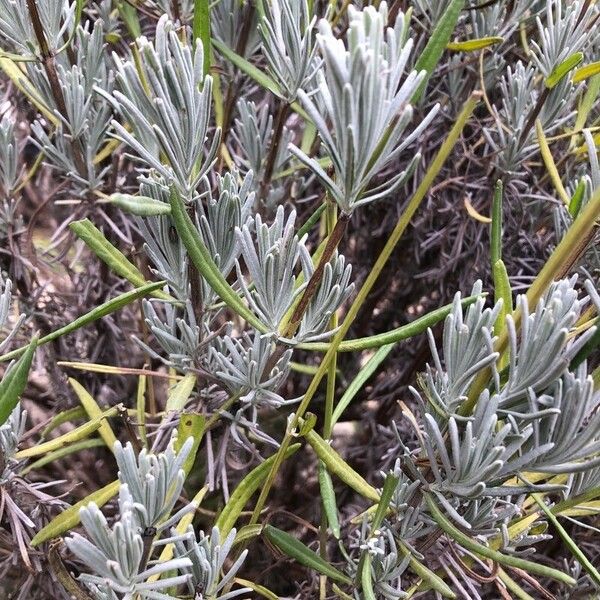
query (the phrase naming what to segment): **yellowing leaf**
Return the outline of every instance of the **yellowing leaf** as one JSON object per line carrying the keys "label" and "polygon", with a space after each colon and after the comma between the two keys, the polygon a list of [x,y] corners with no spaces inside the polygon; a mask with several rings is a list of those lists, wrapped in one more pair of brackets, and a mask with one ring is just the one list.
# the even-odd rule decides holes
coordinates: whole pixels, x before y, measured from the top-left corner
{"label": "yellowing leaf", "polygon": [[90,418],[95,419],[101,419],[101,423],[98,429],[100,435],[108,447],[112,452],[115,443],[117,439],[110,425],[106,420],[102,418],[104,414],[96,401],[79,382],[69,377],[69,383],[73,388],[81,403]]}
{"label": "yellowing leaf", "polygon": [[470,52],[486,48],[504,41],[504,38],[497,36],[492,36],[459,42],[451,42],[447,45],[447,49],[457,51]]}
{"label": "yellowing leaf", "polygon": [[464,205],[466,209],[469,216],[478,221],[485,224],[490,224],[492,221],[492,219],[486,216],[480,214],[472,205],[469,199],[465,197],[464,201]]}
{"label": "yellowing leaf", "polygon": [[572,80],[574,83],[578,83],[596,75],[600,73],[600,61],[596,61],[587,65],[585,65],[577,69],[574,74]]}

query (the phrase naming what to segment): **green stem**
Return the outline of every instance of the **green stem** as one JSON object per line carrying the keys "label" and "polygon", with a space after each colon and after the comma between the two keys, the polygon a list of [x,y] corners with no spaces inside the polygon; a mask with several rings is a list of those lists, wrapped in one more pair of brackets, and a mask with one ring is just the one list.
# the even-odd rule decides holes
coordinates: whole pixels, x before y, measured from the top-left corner
{"label": "green stem", "polygon": [[425,498],[427,505],[432,517],[443,531],[462,547],[482,557],[490,559],[500,564],[524,570],[528,573],[550,578],[564,583],[568,585],[575,585],[576,581],[570,576],[558,570],[511,555],[506,555],[481,544],[464,533],[454,526],[442,512],[437,505],[430,494],[425,494]]}

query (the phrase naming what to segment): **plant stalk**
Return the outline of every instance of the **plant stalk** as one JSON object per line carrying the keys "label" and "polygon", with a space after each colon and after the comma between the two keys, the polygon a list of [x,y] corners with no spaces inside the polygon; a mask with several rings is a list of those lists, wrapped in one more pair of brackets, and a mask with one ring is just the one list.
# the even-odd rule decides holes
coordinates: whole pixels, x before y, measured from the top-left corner
{"label": "plant stalk", "polygon": [[408,205],[400,217],[391,235],[355,299],[339,330],[334,337],[331,344],[290,423],[259,497],[250,520],[250,524],[256,524],[268,497],[276,475],[283,461],[300,420],[304,415],[322,379],[328,371],[329,364],[335,355],[338,348],[392,253],[450,154],[475,108],[482,97],[482,92],[476,91],[469,97],[446,139],[442,145]]}

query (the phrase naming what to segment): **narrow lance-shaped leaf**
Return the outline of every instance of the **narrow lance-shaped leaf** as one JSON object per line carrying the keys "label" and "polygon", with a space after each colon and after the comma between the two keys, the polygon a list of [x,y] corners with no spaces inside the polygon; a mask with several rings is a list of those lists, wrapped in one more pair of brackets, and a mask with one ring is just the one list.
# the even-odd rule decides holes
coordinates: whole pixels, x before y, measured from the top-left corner
{"label": "narrow lance-shaped leaf", "polygon": [[318,467],[318,474],[321,500],[328,524],[335,538],[339,539],[341,534],[335,492],[331,478],[324,463],[319,460]]}
{"label": "narrow lance-shaped leaf", "polygon": [[288,557],[292,558],[301,564],[326,576],[331,579],[348,585],[352,583],[351,579],[342,573],[297,539],[291,535],[270,525],[266,525],[263,530],[263,535],[273,544]]}
{"label": "narrow lance-shaped leaf", "polygon": [[331,473],[337,476],[349,486],[366,498],[378,502],[380,498],[379,494],[375,488],[369,484],[366,480],[347,464],[335,450],[319,435],[313,430],[304,433],[306,438],[319,458],[323,461]]}
{"label": "narrow lance-shaped leaf", "polygon": [[[215,524],[222,536],[226,537],[234,526],[238,518],[251,496],[258,490],[266,478],[273,464],[275,455],[266,460],[247,474],[230,496],[229,500],[221,512]],[[294,444],[289,447],[284,455],[286,459],[293,454],[300,448],[300,444]]]}
{"label": "narrow lance-shaped leaf", "polygon": [[38,338],[36,335],[26,348],[22,357],[14,364],[9,369],[0,383],[0,425],[4,424],[18,403],[21,395],[25,389],[35,350],[38,344]]}
{"label": "narrow lance-shaped leaf", "polygon": [[266,333],[268,329],[248,308],[228,283],[215,264],[208,249],[202,240],[196,228],[188,215],[183,201],[176,190],[172,188],[170,197],[173,221],[195,267],[221,299],[242,318],[262,333]]}
{"label": "narrow lance-shaped leaf", "polygon": [[210,0],[194,0],[193,32],[193,40],[200,39],[203,46],[203,73],[206,77],[210,72],[211,62],[211,43],[210,20]]}
{"label": "narrow lance-shaped leaf", "polygon": [[[149,284],[140,270],[128,260],[126,256],[112,244],[108,241],[102,232],[88,219],[73,222],[69,226],[72,231],[115,273],[123,277],[135,286],[139,287]],[[155,290],[152,295],[164,300],[174,300],[173,298],[161,290]],[[170,210],[170,206],[166,205]]]}
{"label": "narrow lance-shaped leaf", "polygon": [[85,438],[99,429],[105,419],[117,415],[119,408],[114,407],[104,412],[100,417],[94,418],[69,432],[49,441],[36,445],[20,451],[15,454],[16,459],[28,458],[41,455],[58,449]]}
{"label": "narrow lance-shaped leaf", "polygon": [[178,433],[175,448],[178,453],[182,446],[189,437],[193,438],[193,445],[182,467],[187,477],[191,471],[202,439],[205,431],[206,420],[203,415],[196,413],[183,413],[180,417],[180,421],[177,429]]}
{"label": "narrow lance-shaped leaf", "polygon": [[81,508],[93,502],[100,507],[107,503],[111,498],[117,494],[120,486],[120,481],[116,480],[89,495],[84,499],[65,510],[52,520],[35,535],[31,542],[31,546],[35,547],[44,542],[60,536],[71,529],[77,526],[80,522],[79,512]]}
{"label": "narrow lance-shaped leaf", "polygon": [[[102,418],[104,413],[95,400],[79,382],[69,377],[69,382],[79,399],[86,412],[91,419],[95,419]],[[115,443],[117,439],[109,423],[104,419],[100,425],[98,430],[100,435],[106,444],[108,448],[112,451]]]}
{"label": "narrow lance-shaped leaf", "polygon": [[[41,338],[38,343],[39,346],[46,344],[104,317],[151,293],[164,285],[165,281],[161,281],[148,284],[120,295],[104,303],[97,307],[63,327]],[[4,355],[0,356],[0,362],[15,358],[25,353],[28,347],[27,346],[12,351]]]}
{"label": "narrow lance-shaped leaf", "polygon": [[429,78],[432,74],[449,42],[461,12],[465,4],[465,0],[451,0],[436,26],[425,48],[419,57],[415,65],[415,70],[418,72],[425,70],[427,75],[420,85],[412,99],[415,104],[419,101],[426,87]]}
{"label": "narrow lance-shaped leaf", "polygon": [[[403,341],[424,333],[427,329],[444,320],[447,315],[452,311],[452,304],[447,304],[424,315],[407,324],[390,331],[361,338],[342,341],[337,348],[337,352],[354,352],[377,348]],[[331,343],[320,343],[316,342],[299,344],[298,347],[302,349],[324,352],[329,350]],[[466,307],[474,302],[479,296],[469,296],[461,300],[462,307]]]}
{"label": "narrow lance-shaped leaf", "polygon": [[500,564],[524,570],[530,574],[546,577],[560,581],[569,585],[574,585],[576,582],[571,576],[556,569],[511,555],[506,555],[481,544],[470,537],[455,527],[441,511],[430,494],[426,494],[425,498],[431,515],[441,529],[451,538],[467,550],[485,558],[488,558]]}
{"label": "narrow lance-shaped leaf", "polygon": [[596,586],[600,586],[600,574],[598,571],[560,523],[552,511],[548,508],[539,494],[532,494],[533,498],[557,531],[563,541],[578,562],[586,571]]}
{"label": "narrow lance-shaped leaf", "polygon": [[179,381],[169,394],[166,405],[166,411],[177,411],[182,410],[189,399],[194,389],[197,378],[194,373],[189,373],[180,381]]}

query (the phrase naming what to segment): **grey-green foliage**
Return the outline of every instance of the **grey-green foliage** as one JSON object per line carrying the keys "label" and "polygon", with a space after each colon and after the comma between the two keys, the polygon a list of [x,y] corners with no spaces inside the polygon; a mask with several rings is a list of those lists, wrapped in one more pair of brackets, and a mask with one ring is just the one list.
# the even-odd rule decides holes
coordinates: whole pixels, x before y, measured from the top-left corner
{"label": "grey-green foliage", "polygon": [[[40,48],[33,27],[26,0],[1,0],[0,5],[0,40],[9,45],[9,50],[30,59],[34,58],[40,54]],[[54,51],[64,46],[65,37],[71,35],[75,22],[76,3],[60,0],[38,0],[36,4],[49,48]]]}
{"label": "grey-green foliage", "polygon": [[[600,419],[597,413],[600,395],[595,393],[585,360],[575,369],[570,368],[571,362],[596,329],[573,333],[583,310],[597,295],[590,282],[585,283],[587,294],[577,291],[577,277],[553,283],[530,314],[524,295],[516,299],[521,318],[518,335],[511,315],[507,316],[509,339],[507,368],[493,377],[491,390],[485,390],[477,400],[474,413],[470,416],[457,414],[475,377],[484,370],[493,367],[498,357],[491,344],[499,305],[486,310],[482,302],[475,302],[464,312],[457,302],[444,324],[443,361],[431,336],[430,340],[434,363],[422,380],[423,398],[415,391],[423,412],[418,434],[420,445],[417,449],[408,448],[399,437],[399,445],[402,450],[400,461],[413,482],[420,481],[438,500],[450,517],[463,527],[487,535],[502,531],[508,545],[505,529],[508,518],[519,511],[518,494],[533,490],[550,491],[557,486],[527,482],[523,472],[574,473],[595,468],[600,447]],[[526,536],[510,544],[524,545],[533,539]],[[507,487],[506,482],[513,477],[520,479],[520,484]],[[578,490],[583,486],[581,476],[570,485]]]}
{"label": "grey-green foliage", "polygon": [[[83,195],[102,186],[108,168],[99,166],[94,159],[106,141],[112,113],[109,103],[100,95],[111,92],[112,77],[105,51],[103,22],[98,20],[91,28],[87,22],[84,27],[76,23],[75,14],[76,4],[63,1],[40,1],[35,3],[43,28],[49,56],[42,56],[26,0],[6,0],[0,4],[0,47],[16,55],[17,60],[24,60],[27,78],[24,84],[59,121],[55,128],[45,120],[34,121],[31,130],[34,143],[43,151],[47,162],[69,180],[73,192]],[[66,51],[66,39],[70,42],[69,52]]]}
{"label": "grey-green foliage", "polygon": [[[233,145],[235,145],[234,154],[240,167],[245,171],[254,173],[254,185],[256,189],[264,178],[268,154],[272,144],[273,132],[273,118],[266,103],[259,107],[253,102],[241,98],[237,104],[238,116],[235,120],[232,136]],[[265,204],[270,207],[282,201],[286,191],[284,183],[275,177],[285,166],[290,156],[288,146],[292,138],[292,132],[284,126],[281,135],[281,141],[278,147],[273,166],[274,177],[266,193]]]}
{"label": "grey-green foliage", "polygon": [[168,519],[182,491],[185,475],[182,467],[191,449],[193,442],[192,438],[188,438],[182,446],[179,452],[175,451],[173,441],[164,452],[157,454],[149,453],[143,448],[137,455],[130,442],[124,448],[119,441],[115,443],[114,452],[119,470],[118,476],[122,487],[126,487],[131,499],[133,512],[137,521],[143,529],[152,528],[164,528],[168,526]]}
{"label": "grey-green foliage", "polygon": [[[185,475],[182,466],[190,451],[193,441],[190,437],[176,453],[173,439],[165,451],[155,454],[142,450],[137,456],[129,443],[124,449],[118,441],[115,445],[115,455],[119,468],[119,514],[112,526],[97,505],[92,502],[80,510],[81,520],[86,536],[74,532],[65,541],[69,549],[90,571],[78,577],[98,600],[132,600],[136,598],[151,600],[167,600],[180,597],[171,590],[185,585],[191,593],[212,600],[239,595],[247,589],[237,590],[230,596],[220,596],[220,592],[231,580],[244,561],[246,554],[242,554],[231,568],[221,575],[235,536],[235,529],[221,545],[218,529],[214,528],[210,537],[202,535],[197,541],[192,527],[182,534],[172,528],[185,513],[194,508],[190,503],[172,515],[175,504],[179,500]],[[168,543],[175,544],[175,558],[159,561],[154,555]]]}
{"label": "grey-green foliage", "polygon": [[409,18],[400,12],[392,28],[387,26],[388,15],[386,2],[381,2],[378,9],[367,7],[362,12],[349,5],[349,23],[345,43],[336,37],[329,23],[323,19],[318,24],[318,43],[323,59],[323,68],[318,74],[316,94],[299,91],[299,98],[317,129],[324,147],[326,157],[331,160],[335,177],[330,177],[315,158],[311,158],[293,144],[289,148],[297,158],[311,169],[344,212],[350,214],[355,208],[391,194],[406,180],[419,159],[418,152],[406,168],[386,178],[385,182],[370,186],[373,179],[407,148],[413,144],[433,120],[438,107],[430,111],[417,126],[411,127],[413,111],[410,103],[425,74],[412,72],[407,75],[406,70],[413,43],[409,36]]}
{"label": "grey-green foliage", "polygon": [[56,71],[66,110],[66,115],[60,115],[54,94],[48,82],[45,70],[38,63],[28,63],[28,74],[36,89],[42,91],[46,104],[52,108],[60,121],[57,130],[53,132],[43,121],[35,121],[32,125],[33,141],[44,153],[49,164],[70,179],[74,189],[82,193],[100,188],[109,168],[97,165],[94,159],[108,140],[108,132],[112,116],[112,109],[104,96],[112,87],[112,75],[105,52],[103,23],[98,21],[91,31],[80,26],[76,29],[77,60],[72,66],[64,59],[57,61]]}
{"label": "grey-green foliage", "polygon": [[320,66],[320,61],[316,59],[315,33],[314,28],[316,17],[311,14],[308,0],[270,0],[266,2],[261,1],[265,15],[259,22],[259,29],[262,40],[262,48],[271,75],[281,88],[286,101],[290,103],[294,101],[301,90],[310,90],[313,86],[313,80]]}
{"label": "grey-green foliage", "polygon": [[6,483],[15,473],[15,467],[18,462],[14,457],[21,438],[25,430],[27,417],[27,412],[18,404],[13,410],[6,421],[0,427],[0,455],[2,458],[2,469],[0,473],[0,485]]}
{"label": "grey-green foliage", "polygon": [[0,352],[3,352],[14,337],[25,320],[25,315],[22,314],[14,318],[14,312],[11,316],[12,300],[12,281],[8,278],[5,282],[0,275]]}
{"label": "grey-green foliage", "polygon": [[114,100],[119,111],[131,126],[131,133],[119,121],[113,121],[113,126],[118,136],[132,148],[146,167],[155,169],[169,184],[174,183],[184,198],[190,201],[198,184],[207,173],[215,160],[220,138],[218,131],[213,135],[210,149],[205,149],[209,131],[212,77],[203,75],[203,49],[199,40],[185,43],[179,38],[172,22],[163,14],[157,25],[153,42],[142,36],[135,42],[141,59],[141,72],[137,69],[133,56],[124,61],[114,53],[119,90],[114,91]]}
{"label": "grey-green foliage", "polygon": [[174,545],[174,555],[180,558],[188,558],[192,565],[182,568],[181,572],[190,576],[187,582],[188,591],[192,594],[196,594],[196,598],[205,598],[209,600],[227,600],[249,592],[250,588],[242,588],[230,591],[224,589],[233,579],[247,557],[248,550],[244,550],[228,569],[224,569],[226,561],[234,543],[236,530],[232,529],[226,538],[222,540],[218,528],[213,526],[210,536],[201,531],[196,539],[193,527],[189,526],[185,536],[179,536]]}
{"label": "grey-green foliage", "polygon": [[10,199],[13,192],[18,183],[21,169],[19,167],[19,148],[18,148],[14,130],[15,125],[14,120],[7,111],[2,117],[0,121],[0,193],[3,201]]}
{"label": "grey-green foliage", "polygon": [[[598,28],[593,25],[598,14],[598,8],[581,0],[566,4],[556,0],[549,0],[528,7],[530,15],[535,15],[539,38],[531,41],[532,51],[526,64],[518,60],[514,66],[508,66],[501,80],[499,101],[495,108],[496,126],[483,128],[494,162],[501,173],[510,176],[511,186],[516,189],[522,184],[524,163],[536,151],[535,130],[530,119],[542,93],[548,94],[538,116],[546,133],[556,131],[570,119],[576,106],[576,102],[583,90],[583,86],[573,84],[569,76],[564,77],[553,89],[544,91],[545,80],[562,63],[576,52],[582,52],[586,61],[593,61],[598,37]],[[460,70],[453,75],[460,78]]]}
{"label": "grey-green foliage", "polygon": [[[150,600],[175,598],[163,592],[167,588],[184,583],[189,579],[187,575],[168,575],[169,571],[174,571],[191,565],[191,561],[186,558],[158,561],[154,565],[144,564],[146,544],[154,544],[152,535],[145,532],[137,519],[133,500],[127,490],[127,486],[122,486],[119,493],[119,518],[111,527],[100,510],[93,502],[81,509],[80,515],[86,536],[74,533],[64,540],[68,548],[92,573],[82,573],[79,578],[98,600],[131,600],[136,597]],[[154,582],[147,581],[154,574],[167,576]]]}
{"label": "grey-green foliage", "polygon": [[[398,550],[396,539],[391,529],[383,526],[380,530],[373,531],[366,518],[350,540],[348,551],[342,548],[346,562],[346,571],[351,578],[356,578],[362,555],[368,552],[371,560],[371,577],[376,597],[385,600],[398,600],[407,596],[402,587],[401,576],[406,572],[410,558],[402,556]],[[358,588],[354,592],[354,599],[360,600],[364,597]]]}
{"label": "grey-green foliage", "polygon": [[[219,40],[232,49],[240,50],[239,43],[242,32],[246,31],[247,38],[244,47],[241,51],[242,56],[248,58],[257,51],[261,43],[258,25],[258,12],[249,0],[220,0],[211,6],[211,33]],[[227,61],[224,67],[231,71],[231,64]]]}

